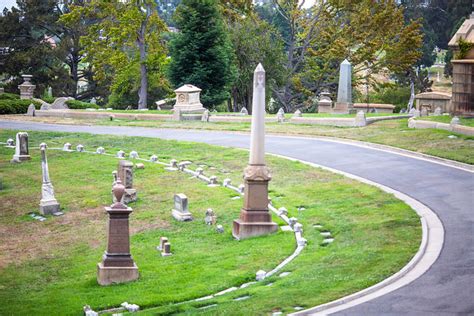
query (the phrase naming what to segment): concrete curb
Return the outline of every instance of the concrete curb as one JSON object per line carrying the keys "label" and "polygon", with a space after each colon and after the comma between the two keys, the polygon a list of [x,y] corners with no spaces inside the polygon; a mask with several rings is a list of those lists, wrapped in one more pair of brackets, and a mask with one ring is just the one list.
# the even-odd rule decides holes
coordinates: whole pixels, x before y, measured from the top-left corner
{"label": "concrete curb", "polygon": [[417,252],[410,262],[399,271],[388,278],[368,288],[328,303],[322,304],[306,310],[291,314],[292,315],[327,315],[350,308],[389,293],[410,283],[420,277],[434,264],[441,252],[444,241],[444,229],[442,223],[436,214],[427,206],[405,194],[391,188],[358,176],[331,168],[297,159],[281,155],[271,154],[271,155],[303,163],[315,167],[321,168],[379,188],[385,192],[390,193],[410,206],[420,217],[422,229],[422,240],[419,248]]}

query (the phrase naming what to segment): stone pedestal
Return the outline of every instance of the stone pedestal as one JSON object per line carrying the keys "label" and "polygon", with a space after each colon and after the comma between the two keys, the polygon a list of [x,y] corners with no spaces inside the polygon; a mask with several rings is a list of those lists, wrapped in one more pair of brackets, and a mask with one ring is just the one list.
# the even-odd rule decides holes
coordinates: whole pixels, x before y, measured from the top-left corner
{"label": "stone pedestal", "polygon": [[105,210],[108,214],[107,235],[107,248],[102,258],[102,262],[98,263],[97,280],[100,285],[109,285],[115,283],[122,283],[135,280],[139,278],[138,268],[132,258],[130,251],[129,222],[129,216],[132,211],[132,209],[121,202],[123,194],[125,194],[125,188],[119,179],[113,190],[115,197],[118,202],[114,203],[111,207],[106,207]]}
{"label": "stone pedestal", "polygon": [[350,114],[355,113],[355,111],[357,110],[353,109],[353,104],[351,103],[340,102],[336,102],[334,108],[332,109],[332,113],[337,114]]}
{"label": "stone pedestal", "polygon": [[32,75],[22,75],[22,77],[24,80],[24,82],[20,85],[18,87],[20,91],[20,99],[32,99],[33,97],[34,91],[36,87],[36,86],[31,83],[31,81]]}
{"label": "stone pedestal", "polygon": [[268,207],[268,182],[270,181],[271,177],[269,169],[264,165],[250,165],[245,169],[244,182],[244,204],[239,219],[233,221],[233,236],[237,239],[243,239],[251,237],[263,235],[275,232],[278,230],[278,225],[272,222]]}
{"label": "stone pedestal", "polygon": [[332,113],[332,101],[330,97],[330,93],[326,91],[324,91],[320,93],[320,98],[318,104],[318,113]]}

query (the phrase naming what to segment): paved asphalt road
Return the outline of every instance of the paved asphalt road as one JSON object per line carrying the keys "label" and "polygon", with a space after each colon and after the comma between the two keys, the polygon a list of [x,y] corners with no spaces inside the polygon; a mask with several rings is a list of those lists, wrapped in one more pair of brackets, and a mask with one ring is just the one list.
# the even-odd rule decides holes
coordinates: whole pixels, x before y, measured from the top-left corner
{"label": "paved asphalt road", "polygon": [[[387,186],[411,196],[428,206],[440,217],[445,229],[445,243],[439,258],[428,271],[417,280],[402,288],[368,302],[351,308],[340,313],[351,315],[474,315],[474,173],[431,162],[373,149],[317,139],[309,139],[278,136],[266,136],[266,152],[288,156],[347,172]],[[249,148],[249,135],[220,132],[122,127],[57,125],[26,122],[0,121],[0,128],[33,131],[83,132],[88,133],[151,137],[199,142],[216,145]]]}

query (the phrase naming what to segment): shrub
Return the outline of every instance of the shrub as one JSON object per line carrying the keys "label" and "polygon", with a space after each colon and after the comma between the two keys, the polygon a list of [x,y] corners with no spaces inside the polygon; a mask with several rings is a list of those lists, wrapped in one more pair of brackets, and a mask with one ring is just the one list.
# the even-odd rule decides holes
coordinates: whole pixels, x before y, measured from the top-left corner
{"label": "shrub", "polygon": [[37,109],[42,105],[38,102],[33,100],[25,99],[22,100],[18,99],[0,99],[0,115],[3,114],[23,114],[27,112],[29,105],[33,103]]}
{"label": "shrub", "polygon": [[93,108],[97,109],[100,107],[95,104],[84,102],[77,100],[70,100],[66,102],[66,103],[70,110],[71,109],[80,109]]}
{"label": "shrub", "polygon": [[0,96],[0,100],[13,100],[20,99],[20,96],[16,94],[10,93],[1,93]]}
{"label": "shrub", "polygon": [[41,99],[46,102],[50,104],[52,104],[55,100],[55,98],[54,97],[46,96],[42,96]]}

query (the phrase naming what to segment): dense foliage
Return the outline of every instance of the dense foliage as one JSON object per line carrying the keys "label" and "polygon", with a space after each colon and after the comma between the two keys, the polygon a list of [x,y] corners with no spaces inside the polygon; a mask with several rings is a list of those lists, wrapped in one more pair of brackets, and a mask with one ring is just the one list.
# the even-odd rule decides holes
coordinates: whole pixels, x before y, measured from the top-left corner
{"label": "dense foliage", "polygon": [[40,107],[40,103],[36,101],[23,99],[24,100],[16,99],[0,99],[0,114],[22,114],[26,113],[30,104],[34,104],[37,109]]}
{"label": "dense foliage", "polygon": [[225,29],[224,23],[216,0],[184,0],[176,10],[175,18],[176,24],[180,31],[173,36],[169,44],[170,48],[171,61],[169,65],[169,77],[175,88],[185,84],[192,84],[202,89],[201,102],[208,108],[213,108],[230,98],[229,90],[235,77],[232,47]]}
{"label": "dense foliage", "polygon": [[93,108],[97,109],[100,107],[95,104],[84,102],[77,100],[67,100],[66,103],[69,109],[82,109]]}

